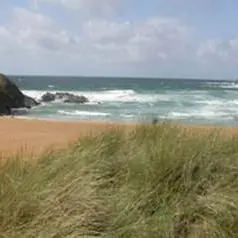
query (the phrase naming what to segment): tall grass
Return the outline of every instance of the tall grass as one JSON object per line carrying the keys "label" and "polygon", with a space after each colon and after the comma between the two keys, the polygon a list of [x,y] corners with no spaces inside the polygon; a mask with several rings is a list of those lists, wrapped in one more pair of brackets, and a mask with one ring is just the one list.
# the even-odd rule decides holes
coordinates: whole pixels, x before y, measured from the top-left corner
{"label": "tall grass", "polygon": [[128,134],[121,129],[108,132],[96,137],[89,137],[72,146],[66,151],[60,151],[45,154],[36,164],[30,164],[19,158],[11,160],[0,169],[0,238],[34,238],[59,238],[64,237],[71,238],[82,237],[129,238],[195,238],[238,237],[238,138],[225,137],[216,132],[197,134],[185,132],[180,128],[170,124],[165,123],[157,125],[140,126]]}

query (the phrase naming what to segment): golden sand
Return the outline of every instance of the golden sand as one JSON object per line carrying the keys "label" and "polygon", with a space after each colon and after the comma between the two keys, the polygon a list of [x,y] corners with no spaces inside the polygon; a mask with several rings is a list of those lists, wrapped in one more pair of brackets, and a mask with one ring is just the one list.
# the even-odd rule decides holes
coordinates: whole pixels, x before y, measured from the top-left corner
{"label": "golden sand", "polygon": [[0,118],[0,153],[5,156],[14,155],[19,152],[27,153],[31,153],[38,154],[52,147],[55,148],[62,148],[75,141],[80,138],[90,135],[95,135],[104,131],[110,128],[115,128],[119,126],[127,127],[128,129],[133,127],[130,125],[121,125],[114,123],[92,122],[62,122],[54,121],[32,120],[28,120],[12,118]]}
{"label": "golden sand", "polygon": [[[13,118],[6,118],[2,117],[4,118],[0,118],[0,151],[1,155],[5,156],[9,156],[14,155],[20,152],[38,154],[50,148],[66,148],[68,144],[73,142],[80,138],[90,135],[95,135],[104,131],[108,129],[108,128],[125,127],[125,129],[132,129],[136,124],[123,124],[99,122],[62,122],[54,121],[32,120],[28,120]],[[198,126],[185,127],[191,132],[198,133],[202,131],[206,131],[214,128],[211,127]],[[229,135],[238,135],[238,129],[224,128],[220,130]]]}

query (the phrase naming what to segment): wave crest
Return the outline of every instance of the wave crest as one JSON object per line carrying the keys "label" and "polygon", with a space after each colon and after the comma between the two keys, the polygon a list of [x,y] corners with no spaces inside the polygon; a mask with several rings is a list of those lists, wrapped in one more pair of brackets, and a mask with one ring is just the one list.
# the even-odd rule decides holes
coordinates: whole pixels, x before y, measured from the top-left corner
{"label": "wave crest", "polygon": [[[158,94],[149,94],[137,93],[136,91],[128,89],[129,90],[115,90],[95,91],[84,91],[86,92],[80,91],[65,91],[63,92],[73,94],[79,96],[83,95],[88,98],[90,102],[143,102],[155,102],[160,99]],[[40,100],[41,98],[48,91],[28,90],[24,90],[23,93],[37,100]],[[60,91],[58,91],[48,90],[50,91],[48,92],[55,93]]]}
{"label": "wave crest", "polygon": [[98,112],[90,111],[84,111],[76,110],[72,111],[58,110],[58,113],[62,115],[71,116],[108,116],[111,114],[109,113]]}

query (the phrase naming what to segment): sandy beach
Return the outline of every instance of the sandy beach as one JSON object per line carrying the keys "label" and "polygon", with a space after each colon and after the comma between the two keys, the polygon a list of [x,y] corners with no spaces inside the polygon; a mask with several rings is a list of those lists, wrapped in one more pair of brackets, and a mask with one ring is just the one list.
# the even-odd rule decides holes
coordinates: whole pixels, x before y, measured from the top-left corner
{"label": "sandy beach", "polygon": [[0,152],[4,157],[14,155],[19,152],[22,152],[27,154],[32,153],[37,155],[41,153],[50,148],[62,148],[67,147],[68,144],[73,142],[80,138],[90,135],[95,135],[104,131],[110,128],[115,128],[121,126],[128,128],[132,128],[132,125],[121,125],[114,123],[92,122],[64,122],[54,121],[32,120],[3,117],[4,118],[0,118]]}
{"label": "sandy beach", "polygon": [[[95,135],[104,131],[110,128],[115,128],[121,126],[128,130],[133,128],[136,124],[125,124],[98,122],[85,122],[81,121],[69,122],[49,121],[37,120],[31,120],[12,118],[4,118],[4,117],[0,119],[0,152],[2,156],[9,156],[14,155],[19,152],[22,152],[26,154],[31,154],[38,155],[46,150],[50,148],[66,148],[68,144],[73,142],[83,137],[90,135]],[[215,127],[207,126],[190,126],[186,127],[190,132],[197,133],[213,129]],[[221,131],[228,135],[238,135],[238,129],[230,128],[221,128]]]}

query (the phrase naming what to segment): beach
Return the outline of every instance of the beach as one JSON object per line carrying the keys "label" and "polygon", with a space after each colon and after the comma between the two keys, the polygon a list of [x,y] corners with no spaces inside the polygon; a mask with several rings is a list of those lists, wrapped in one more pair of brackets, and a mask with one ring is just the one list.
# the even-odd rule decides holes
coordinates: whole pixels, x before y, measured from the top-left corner
{"label": "beach", "polygon": [[[14,118],[0,118],[0,150],[4,157],[1,162],[0,180],[1,194],[0,205],[2,224],[0,231],[0,237],[126,237],[198,237],[197,234],[208,234],[200,237],[216,237],[221,231],[224,237],[237,237],[238,209],[237,205],[238,193],[238,165],[237,161],[238,145],[238,140],[230,137],[238,135],[238,129],[204,126],[166,123],[147,126],[139,126],[135,128],[136,124],[120,124],[113,122],[84,122],[80,121],[68,122],[33,120]],[[96,138],[91,137],[84,141],[85,136],[96,135],[109,129],[121,127],[125,131],[117,130],[113,133],[104,133]],[[206,133],[218,129],[223,135]],[[74,146],[67,146],[79,139],[82,139]],[[49,149],[57,149],[51,153],[42,153]],[[14,153],[18,159],[11,159]],[[134,129],[132,133],[127,133]]]}
{"label": "beach", "polygon": [[110,122],[80,122],[82,121],[66,122],[53,121],[35,120],[21,119],[8,117],[0,118],[0,151],[2,155],[7,156],[15,155],[20,152],[26,154],[31,154],[38,155],[44,152],[45,150],[55,148],[66,148],[70,144],[83,137],[91,135],[96,135],[110,128],[116,128],[120,126],[127,128],[132,128],[132,124],[123,125],[118,123]]}
{"label": "beach", "polygon": [[[236,135],[238,126],[237,113],[238,103],[237,99],[238,91],[233,82],[228,82],[205,80],[187,80],[157,79],[113,78],[90,78],[78,77],[74,78],[54,77],[26,77],[20,80],[18,76],[10,77],[23,93],[41,104],[32,105],[30,110],[21,106],[14,117],[0,117],[0,153],[5,157],[23,153],[25,159],[27,154],[39,155],[48,149],[66,148],[71,143],[88,135],[95,135],[113,127],[123,126],[126,130],[134,128],[136,124],[150,123],[155,119],[162,121],[170,120],[182,125],[187,133],[200,133],[209,130],[219,128],[227,135]],[[72,101],[65,101],[65,96],[69,95],[74,101],[82,96],[86,98],[86,102]],[[44,101],[44,96],[50,95],[54,99]],[[60,98],[55,97],[57,93],[64,96]]]}
{"label": "beach", "polygon": [[[49,149],[67,148],[68,145],[86,136],[96,135],[111,128],[116,128],[120,127],[129,130],[133,129],[136,125],[136,123],[127,124],[112,122],[95,122],[75,121],[63,122],[57,121],[35,120],[22,119],[7,117],[0,118],[0,151],[3,156],[9,156],[18,154],[18,153],[38,155]],[[200,133],[217,129],[226,135],[238,135],[238,128],[224,128],[212,126],[197,125],[181,126],[189,133]]]}

